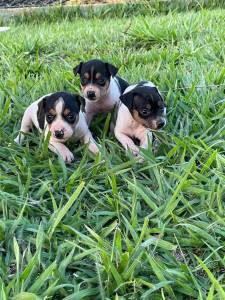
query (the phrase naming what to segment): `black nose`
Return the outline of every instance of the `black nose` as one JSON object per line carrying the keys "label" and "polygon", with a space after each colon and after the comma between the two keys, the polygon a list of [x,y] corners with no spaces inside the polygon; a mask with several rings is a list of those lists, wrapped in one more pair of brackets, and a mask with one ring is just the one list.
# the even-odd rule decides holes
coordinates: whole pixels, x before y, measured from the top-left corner
{"label": "black nose", "polygon": [[55,137],[58,139],[62,139],[64,135],[64,134],[63,130],[59,130],[55,131]]}
{"label": "black nose", "polygon": [[96,96],[94,91],[88,91],[87,93],[87,97],[90,99],[94,99]]}
{"label": "black nose", "polygon": [[157,124],[157,126],[159,129],[163,127],[164,127],[165,123],[165,121],[159,121]]}

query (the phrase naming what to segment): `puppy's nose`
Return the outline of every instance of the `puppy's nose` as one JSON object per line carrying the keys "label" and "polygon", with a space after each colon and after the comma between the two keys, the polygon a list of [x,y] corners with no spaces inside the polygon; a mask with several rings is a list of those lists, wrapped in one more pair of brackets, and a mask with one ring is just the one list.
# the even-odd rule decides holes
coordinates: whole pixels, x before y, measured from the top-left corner
{"label": "puppy's nose", "polygon": [[159,129],[164,127],[165,123],[165,121],[161,120],[158,122],[157,123],[157,128]]}
{"label": "puppy's nose", "polygon": [[64,134],[63,130],[59,130],[55,131],[55,137],[58,139],[62,139],[64,135]]}
{"label": "puppy's nose", "polygon": [[88,91],[87,93],[87,97],[90,99],[94,99],[96,96],[94,91]]}

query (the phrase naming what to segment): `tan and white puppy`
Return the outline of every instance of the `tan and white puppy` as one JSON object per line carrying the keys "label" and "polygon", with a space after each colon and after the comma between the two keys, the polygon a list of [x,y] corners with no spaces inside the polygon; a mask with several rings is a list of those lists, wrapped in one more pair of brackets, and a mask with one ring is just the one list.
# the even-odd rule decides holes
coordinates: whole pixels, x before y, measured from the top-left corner
{"label": "tan and white puppy", "polygon": [[156,130],[160,129],[165,126],[166,122],[166,106],[162,96],[159,91],[152,82],[144,81],[134,85],[128,87],[120,98],[121,102],[119,106],[114,132],[117,139],[123,146],[127,150],[129,149],[135,156],[139,156],[140,148],[133,142],[136,138],[140,143],[140,147],[147,149],[148,147],[148,141],[152,142],[152,130]]}
{"label": "tan and white puppy", "polygon": [[89,124],[94,116],[101,113],[107,113],[112,111],[116,104],[118,104],[120,100],[119,97],[129,85],[126,81],[116,75],[119,69],[110,64],[97,59],[86,62],[82,62],[73,69],[75,75],[79,74],[80,78],[82,91],[85,98],[85,113],[88,124]]}
{"label": "tan and white puppy", "polygon": [[84,115],[80,108],[83,106],[85,99],[76,94],[71,94],[62,92],[51,93],[40,98],[29,106],[26,110],[23,116],[19,135],[16,137],[15,142],[21,145],[24,139],[24,133],[28,133],[34,125],[40,132],[44,131],[45,138],[50,133],[49,149],[62,157],[65,162],[70,163],[74,160],[74,155],[64,144],[68,139],[72,138],[75,140],[79,140],[85,144],[89,144],[88,147],[91,152],[95,154],[99,152],[96,142],[95,142],[89,129]]}

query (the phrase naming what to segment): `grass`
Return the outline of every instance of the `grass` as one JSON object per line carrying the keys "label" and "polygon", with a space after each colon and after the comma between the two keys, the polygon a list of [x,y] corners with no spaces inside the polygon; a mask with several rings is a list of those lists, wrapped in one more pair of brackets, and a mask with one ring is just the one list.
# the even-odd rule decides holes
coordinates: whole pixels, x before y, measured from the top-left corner
{"label": "grass", "polygon": [[[0,47],[0,200],[0,299],[30,300],[35,299],[119,299],[225,299],[225,263],[224,259],[225,231],[224,201],[225,197],[225,141],[225,113],[224,90],[225,86],[224,9],[218,8],[211,10],[203,9],[187,12],[172,11],[167,14],[156,15],[150,11],[144,16],[136,12],[132,19],[124,16],[83,18],[46,20],[37,18],[2,21],[11,26],[11,31],[1,34]],[[16,146],[13,141],[17,133],[23,112],[27,105],[42,95],[55,90],[79,91],[79,79],[73,76],[72,69],[79,61],[99,57],[120,67],[120,75],[132,83],[145,78],[154,81],[164,93],[168,109],[168,123],[164,131],[157,134],[160,144],[155,154],[150,150],[144,152],[145,162],[141,164],[126,156],[122,148],[107,131],[107,120],[95,120],[92,129],[102,146],[101,157],[93,158],[84,146],[71,144],[76,160],[72,166],[67,166],[52,153],[48,151],[37,134],[29,134],[23,147]],[[206,88],[210,84],[221,85],[215,88]]]}

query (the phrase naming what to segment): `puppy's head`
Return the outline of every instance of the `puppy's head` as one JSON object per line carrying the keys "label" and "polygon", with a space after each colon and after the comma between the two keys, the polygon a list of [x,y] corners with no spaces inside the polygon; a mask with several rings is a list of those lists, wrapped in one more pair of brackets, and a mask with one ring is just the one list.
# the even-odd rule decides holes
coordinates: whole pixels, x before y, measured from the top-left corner
{"label": "puppy's head", "polygon": [[87,62],[82,62],[73,69],[75,75],[79,74],[82,90],[84,97],[91,101],[97,101],[103,98],[107,95],[110,82],[110,78],[115,76],[118,70],[115,66],[104,62],[100,60],[94,59],[96,60],[91,60]]}
{"label": "puppy's head", "polygon": [[62,92],[58,92],[45,97],[38,103],[38,107],[37,116],[40,129],[44,129],[46,122],[53,139],[62,142],[64,142],[70,138],[73,134],[77,123],[79,118],[80,107],[84,105],[84,98],[78,95],[74,95],[67,93]]}
{"label": "puppy's head", "polygon": [[134,120],[145,127],[150,129],[157,130],[165,126],[166,122],[166,106],[162,97],[156,87],[148,86],[138,86],[138,85],[128,92],[120,96],[121,101],[127,106]]}

